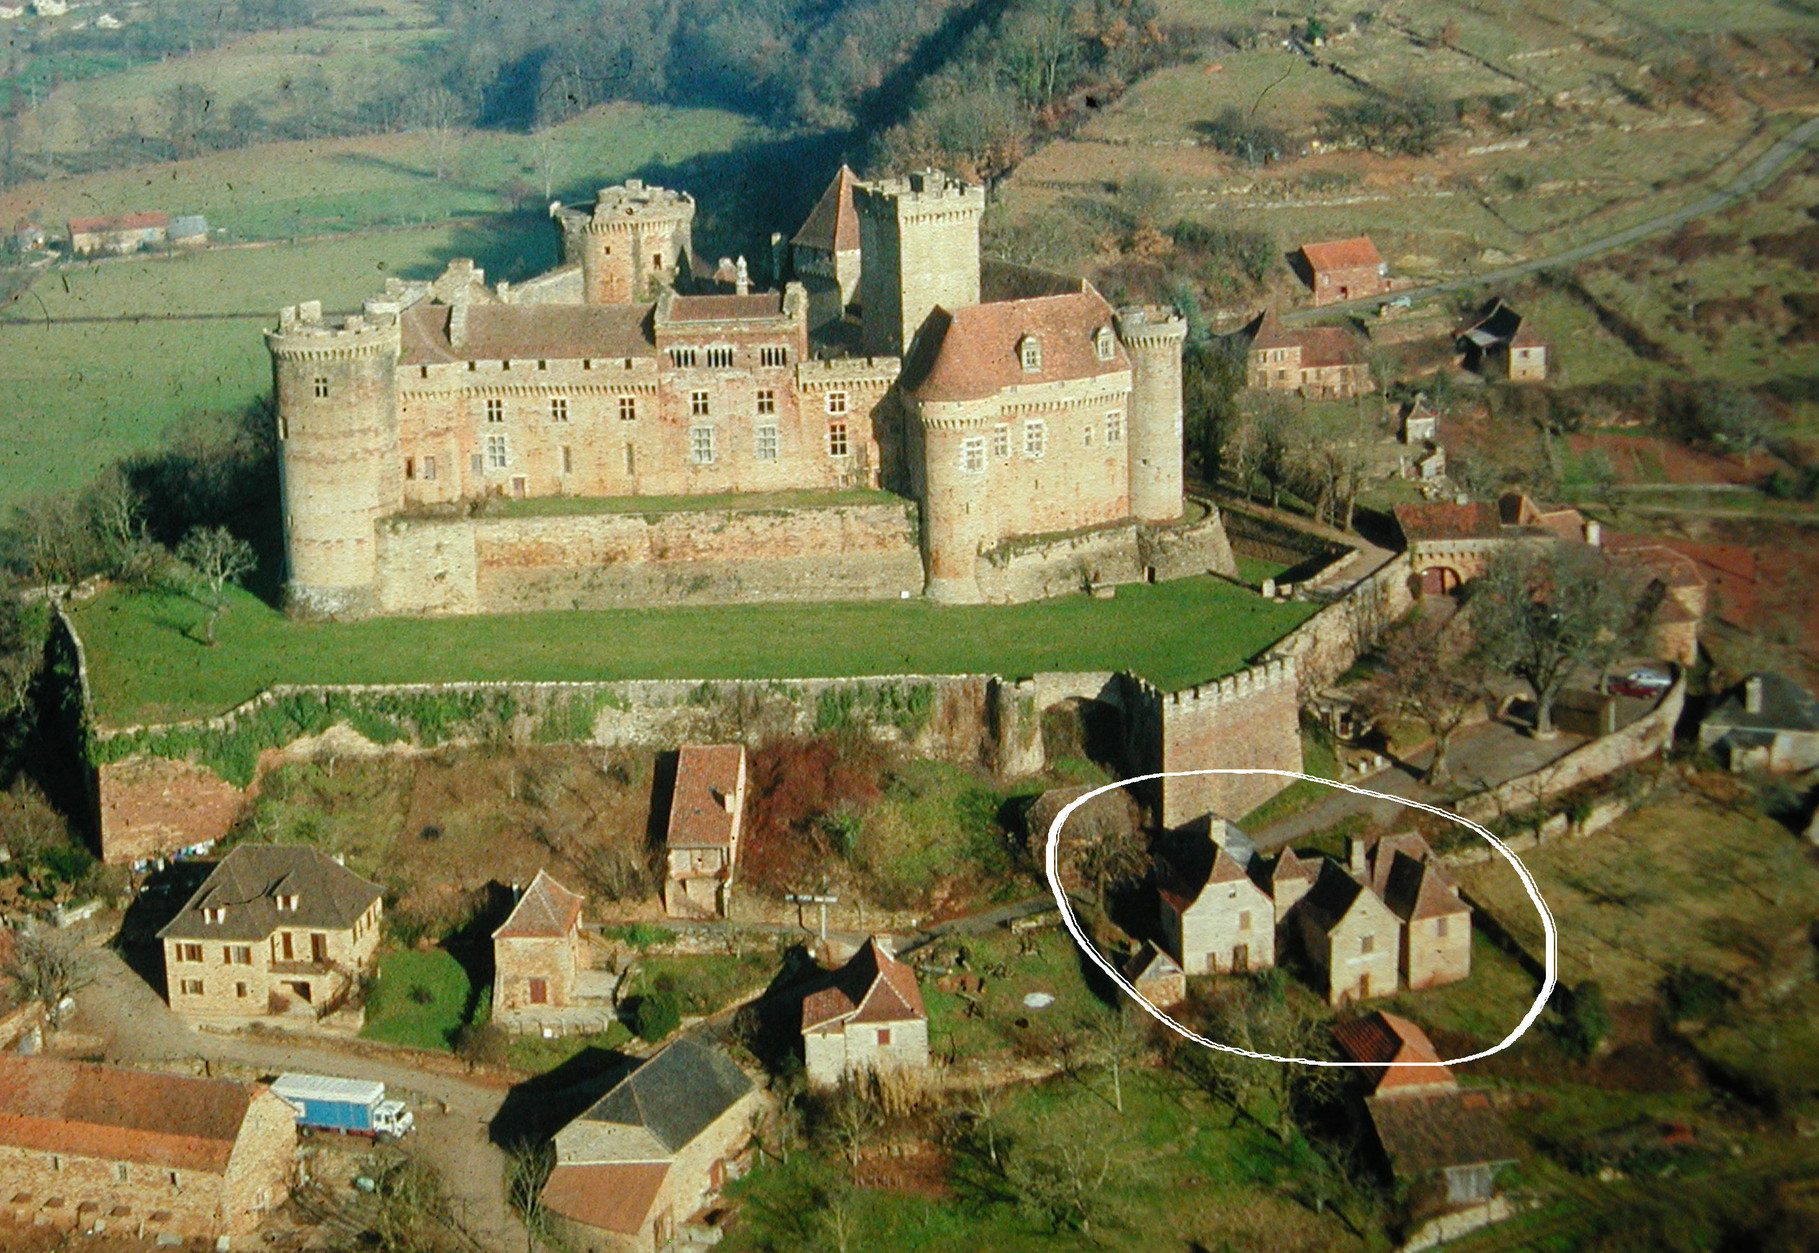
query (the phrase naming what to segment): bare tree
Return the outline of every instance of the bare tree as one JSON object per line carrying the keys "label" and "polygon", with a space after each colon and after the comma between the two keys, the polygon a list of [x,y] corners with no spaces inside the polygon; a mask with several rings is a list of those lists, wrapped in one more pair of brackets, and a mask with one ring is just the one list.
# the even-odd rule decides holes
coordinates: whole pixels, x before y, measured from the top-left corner
{"label": "bare tree", "polygon": [[373,1171],[378,1183],[373,1197],[372,1238],[382,1253],[427,1253],[444,1245],[453,1217],[444,1182],[439,1172],[427,1162],[413,1157],[399,1157]]}
{"label": "bare tree", "polygon": [[1113,1201],[1106,1186],[1111,1170],[1111,1154],[1076,1127],[1061,1127],[1049,1120],[1039,1123],[1002,1158],[1002,1178],[1022,1209],[1057,1232],[1076,1231],[1090,1238],[1094,1221],[1103,1221]]}
{"label": "bare tree", "polygon": [[256,557],[251,545],[235,536],[224,527],[192,529],[178,546],[177,557],[193,569],[204,585],[209,613],[205,621],[205,644],[212,646],[216,643],[215,630],[217,621],[226,608],[226,585],[239,581],[256,567]]}
{"label": "bare tree", "polygon": [[552,128],[544,124],[533,131],[529,149],[530,163],[542,185],[545,202],[551,200],[563,167],[563,155]]}
{"label": "bare tree", "polygon": [[849,1077],[843,1080],[838,1090],[831,1099],[829,1111],[832,1135],[847,1160],[851,1173],[856,1179],[863,1150],[879,1124],[879,1113],[867,1098],[859,1082]]}
{"label": "bare tree", "polygon": [[1119,1113],[1123,1113],[1122,1076],[1124,1069],[1140,1056],[1146,1041],[1146,1031],[1133,1010],[1129,1011],[1122,1004],[1092,1019],[1087,1028],[1087,1038],[1094,1060],[1106,1068],[1112,1081],[1114,1107]]}
{"label": "bare tree", "polygon": [[435,177],[440,180],[446,176],[459,139],[459,130],[466,119],[466,111],[459,97],[446,88],[438,85],[414,94],[411,99],[411,118],[415,127],[427,133]]}
{"label": "bare tree", "polygon": [[[1332,1086],[1334,1070],[1264,1061],[1183,1043],[1173,1054],[1174,1064],[1193,1081],[1286,1144],[1292,1141],[1309,1107]],[[1325,1022],[1293,996],[1281,972],[1273,969],[1223,989],[1206,1013],[1206,1035],[1233,1046],[1278,1057],[1322,1058],[1331,1050]]]}
{"label": "bare tree", "polygon": [[1553,703],[1576,671],[1584,667],[1601,669],[1637,646],[1647,622],[1643,582],[1633,568],[1617,561],[1602,549],[1576,544],[1508,547],[1493,555],[1483,575],[1471,583],[1467,609],[1484,658],[1528,683],[1535,696],[1535,733],[1539,738],[1553,735]]}
{"label": "bare tree", "polygon": [[1360,690],[1360,704],[1376,720],[1403,716],[1420,721],[1434,738],[1434,755],[1423,776],[1423,782],[1436,783],[1447,778],[1449,741],[1471,713],[1485,699],[1487,671],[1461,616],[1422,611],[1394,630],[1383,643],[1378,666]]}
{"label": "bare tree", "polygon": [[22,1001],[43,1005],[48,1023],[54,1028],[61,1025],[65,1001],[93,981],[93,964],[90,955],[68,940],[40,932],[28,931],[15,934],[11,954],[0,968],[1,973]]}

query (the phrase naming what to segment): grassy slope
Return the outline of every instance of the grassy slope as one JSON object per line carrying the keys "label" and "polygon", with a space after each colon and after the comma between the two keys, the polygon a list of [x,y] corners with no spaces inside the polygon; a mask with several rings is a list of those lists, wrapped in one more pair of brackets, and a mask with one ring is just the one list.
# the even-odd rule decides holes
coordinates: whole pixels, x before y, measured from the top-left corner
{"label": "grassy slope", "polygon": [[109,593],[79,610],[100,719],[117,724],[208,715],[226,709],[274,683],[349,683],[478,680],[785,677],[913,672],[994,672],[1013,675],[1045,670],[1133,669],[1168,689],[1231,672],[1308,616],[1307,605],[1274,605],[1217,578],[1206,577],[1122,588],[1110,602],[1076,596],[1016,606],[942,607],[920,601],[691,607],[337,623],[296,623],[242,592],[222,622],[218,647],[199,645],[200,605],[172,595]]}

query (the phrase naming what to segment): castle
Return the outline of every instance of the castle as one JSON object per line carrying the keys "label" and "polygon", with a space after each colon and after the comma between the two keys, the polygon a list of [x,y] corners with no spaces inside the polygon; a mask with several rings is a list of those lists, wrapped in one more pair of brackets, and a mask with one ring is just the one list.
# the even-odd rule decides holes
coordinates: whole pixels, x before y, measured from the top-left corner
{"label": "castle", "polygon": [[[589,607],[632,601],[925,596],[946,603],[1025,599],[1083,586],[1232,568],[1219,513],[1200,501],[1184,509],[1181,450],[1183,319],[1159,308],[1113,308],[1089,282],[980,260],[984,190],[930,171],[865,183],[842,167],[780,259],[781,291],[754,290],[743,259],[708,268],[692,252],[693,198],[635,180],[600,190],[592,207],[550,206],[562,239],[563,265],[524,283],[488,285],[471,261],[456,260],[434,281],[392,281],[358,313],[328,321],[316,301],[285,308],[267,341],[273,359],[290,608],[301,615],[347,615]],[[705,497],[700,510],[636,512],[638,498]]]}

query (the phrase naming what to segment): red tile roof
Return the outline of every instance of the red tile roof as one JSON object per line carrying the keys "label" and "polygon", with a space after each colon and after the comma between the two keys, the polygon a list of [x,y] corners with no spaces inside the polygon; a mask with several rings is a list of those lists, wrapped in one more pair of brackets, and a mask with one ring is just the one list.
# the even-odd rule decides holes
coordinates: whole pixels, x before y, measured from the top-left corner
{"label": "red tile roof", "polygon": [[[978,399],[994,395],[1007,388],[1087,378],[1130,369],[1128,357],[1114,335],[1110,359],[1100,360],[1094,345],[1095,332],[1112,324],[1112,309],[1097,291],[1083,282],[1081,289],[1070,293],[971,306],[952,311],[936,307],[914,345],[911,360],[905,365],[906,387],[918,399],[932,401]],[[1025,336],[1035,336],[1040,348],[1040,368],[1030,372],[1023,369],[1019,349]]]}
{"label": "red tile roof", "polygon": [[1303,244],[1301,250],[1308,263],[1316,272],[1363,267],[1376,267],[1382,264],[1383,259],[1369,236],[1359,236],[1346,239]]}
{"label": "red tile roof", "polygon": [[128,213],[107,217],[76,218],[68,220],[68,228],[71,234],[161,228],[168,226],[168,215],[160,210]]}
{"label": "red tile roof", "polygon": [[615,358],[654,357],[655,349],[649,328],[649,305],[602,306],[512,305],[473,304],[468,307],[465,340],[459,348],[451,345],[448,335],[450,308],[445,305],[424,302],[403,311],[400,364],[415,365],[473,360]]}
{"label": "red tile roof", "polygon": [[832,976],[832,984],[809,994],[803,1001],[802,1031],[812,1031],[843,1021],[862,1023],[897,1022],[926,1018],[926,1011],[913,970],[885,951],[874,939],[868,939],[855,955]]}
{"label": "red tile roof", "polygon": [[585,898],[561,886],[541,868],[502,925],[493,932],[493,938],[559,938],[568,936],[577,925]]}
{"label": "red tile roof", "polygon": [[202,1079],[40,1057],[0,1056],[0,1144],[114,1161],[140,1162],[166,1168],[222,1173],[226,1168],[256,1086],[227,1079]]}
{"label": "red tile roof", "polygon": [[1345,327],[1319,326],[1291,329],[1283,325],[1274,309],[1269,309],[1260,317],[1251,333],[1249,351],[1299,347],[1301,351],[1300,365],[1305,368],[1362,363],[1364,359],[1362,345],[1357,335]]}
{"label": "red tile roof", "polygon": [[1342,1052],[1352,1061],[1372,1063],[1372,1067],[1363,1072],[1371,1081],[1375,1093],[1457,1086],[1452,1073],[1444,1066],[1389,1065],[1388,1063],[1437,1063],[1441,1060],[1424,1032],[1413,1023],[1397,1015],[1377,1011],[1364,1017],[1334,1025],[1332,1033]]}
{"label": "red tile roof", "polygon": [[1502,532],[1502,525],[1496,505],[1488,502],[1472,502],[1461,504],[1446,502],[1421,502],[1395,505],[1393,512],[1406,542],[1428,540],[1496,537]]}
{"label": "red tile roof", "polygon": [[783,315],[783,294],[778,292],[760,292],[743,295],[731,294],[674,296],[662,308],[662,318],[665,323],[686,322],[710,322],[757,319],[775,319]]}
{"label": "red tile roof", "polygon": [[668,1163],[603,1163],[595,1164],[558,1164],[551,1172],[540,1196],[544,1206],[578,1223],[631,1236],[638,1234],[651,1210],[669,1170]]}
{"label": "red tile roof", "polygon": [[843,163],[791,242],[796,245],[828,252],[854,251],[860,248],[860,228],[852,193],[856,175]]}
{"label": "red tile roof", "polygon": [[666,841],[670,848],[710,847],[727,849],[737,836],[733,806],[744,771],[745,753],[743,745],[684,745],[680,750]]}

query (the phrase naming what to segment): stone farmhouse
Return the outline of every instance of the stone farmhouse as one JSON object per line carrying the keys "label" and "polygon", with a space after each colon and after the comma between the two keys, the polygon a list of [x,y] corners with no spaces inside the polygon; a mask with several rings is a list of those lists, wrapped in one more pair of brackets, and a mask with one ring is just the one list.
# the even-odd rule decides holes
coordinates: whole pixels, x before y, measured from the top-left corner
{"label": "stone farmhouse", "polygon": [[66,225],[70,251],[73,256],[86,256],[98,253],[126,254],[166,242],[170,223],[168,215],[161,211],[127,213],[115,216],[69,219]]}
{"label": "stone farmhouse", "polygon": [[168,1000],[174,1012],[191,1023],[251,1020],[272,1015],[315,1019],[340,1006],[372,961],[380,937],[383,890],[312,847],[244,843],[233,848],[159,934],[163,948]]}
{"label": "stone farmhouse", "polygon": [[807,1079],[813,1085],[834,1086],[847,1076],[900,1068],[919,1069],[928,1066],[928,1018],[913,969],[896,959],[879,937],[872,937],[833,975],[829,985],[811,992],[803,999],[801,1028]]}
{"label": "stone farmhouse", "polygon": [[503,923],[492,934],[495,971],[492,1004],[495,1017],[511,1018],[522,1010],[568,1007],[574,1002],[578,976],[584,965],[581,931],[582,896],[563,887],[541,868]]}
{"label": "stone farmhouse", "polygon": [[1218,834],[1174,860],[1158,859],[1157,870],[1162,948],[1186,974],[1241,972],[1276,965],[1275,907],[1269,895],[1249,877],[1255,850],[1243,832],[1229,822],[1213,819]]}
{"label": "stone farmhouse", "polygon": [[541,1193],[542,1204],[569,1247],[584,1253],[649,1253],[702,1230],[711,1198],[744,1164],[753,1118],[760,1109],[763,1094],[723,1052],[683,1036],[641,1065],[554,1136],[555,1164]]}
{"label": "stone farmhouse", "polygon": [[16,1224],[130,1235],[163,1244],[245,1237],[286,1199],[297,1142],[293,1109],[262,1084],[164,1074],[34,1056],[0,1056],[0,1211]]}
{"label": "stone farmhouse", "polygon": [[743,821],[747,778],[747,756],[743,744],[684,745],[679,752],[666,839],[666,874],[663,892],[666,912],[673,917],[725,917],[729,903]]}
{"label": "stone farmhouse", "polygon": [[1393,287],[1387,276],[1387,265],[1368,236],[1360,236],[1347,239],[1304,244],[1300,251],[1306,266],[1315,306],[1371,297],[1385,293]]}
{"label": "stone farmhouse", "polygon": [[1368,885],[1345,873],[1336,862],[1323,858],[1313,883],[1294,910],[1300,944],[1322,986],[1321,991],[1333,1005],[1390,994],[1397,989],[1400,930],[1396,916]]}
{"label": "stone farmhouse", "polygon": [[1380,1012],[1333,1027],[1334,1039],[1349,1060],[1374,1064],[1359,1071],[1368,1089],[1363,1103],[1373,1132],[1397,1179],[1412,1185],[1409,1207],[1416,1212],[1452,1209],[1487,1202],[1496,1194],[1496,1170],[1517,1158],[1515,1143],[1485,1093],[1462,1089],[1421,1028],[1396,1015]]}
{"label": "stone farmhouse", "polygon": [[1472,321],[1454,332],[1455,343],[1463,367],[1491,377],[1505,378],[1513,382],[1545,381],[1548,370],[1548,350],[1546,344],[1520,314],[1498,297],[1494,297],[1477,311]]}
{"label": "stone farmhouse", "polygon": [[1365,394],[1376,390],[1359,336],[1344,327],[1315,327],[1287,328],[1273,309],[1265,312],[1247,331],[1247,386],[1252,389],[1290,392],[1316,399],[1344,398]]}
{"label": "stone farmhouse", "polygon": [[1742,682],[1731,689],[1699,725],[1699,746],[1722,756],[1731,770],[1803,771],[1819,766],[1819,700],[1786,676],[1776,672],[1764,671],[1748,675]]}
{"label": "stone farmhouse", "polygon": [[[650,601],[897,597],[918,592],[945,602],[1024,599],[1101,583],[1231,568],[1220,515],[1201,503],[1184,511],[1181,459],[1181,355],[1186,323],[1171,310],[1112,307],[1089,282],[980,260],[978,228],[985,192],[933,171],[867,182],[841,170],[790,245],[780,290],[758,291],[735,264],[730,288],[692,254],[693,198],[634,180],[601,190],[592,205],[551,207],[564,249],[561,267],[524,283],[488,285],[472,262],[456,261],[435,281],[392,281],[358,313],[328,321],[316,301],[286,308],[267,338],[274,369],[290,604],[300,614],[468,612]],[[539,509],[539,499],[715,496],[705,514]],[[468,508],[489,495],[526,501],[503,517]],[[743,509],[737,495],[786,492],[810,503],[782,510],[762,496]]]}

